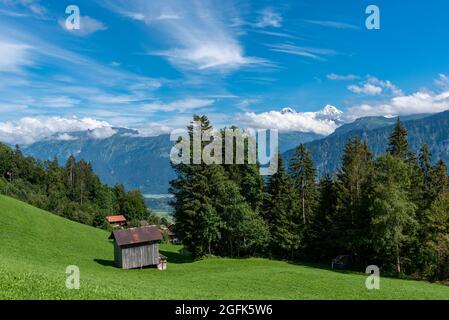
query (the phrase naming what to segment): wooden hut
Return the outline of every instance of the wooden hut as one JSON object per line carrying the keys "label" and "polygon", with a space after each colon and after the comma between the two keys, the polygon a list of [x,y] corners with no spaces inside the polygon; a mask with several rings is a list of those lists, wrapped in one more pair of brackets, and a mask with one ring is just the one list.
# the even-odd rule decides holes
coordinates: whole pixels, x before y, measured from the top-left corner
{"label": "wooden hut", "polygon": [[165,261],[164,260],[159,253],[159,244],[162,239],[161,233],[157,227],[149,226],[144,227],[134,228],[119,230],[114,230],[109,238],[114,240],[114,256],[116,266],[124,269],[141,268],[147,266],[157,266]]}
{"label": "wooden hut", "polygon": [[175,222],[171,222],[173,223],[170,223],[167,229],[168,229],[168,234],[170,243],[174,244],[178,242],[178,239],[175,232]]}
{"label": "wooden hut", "polygon": [[112,216],[106,216],[106,219],[109,224],[114,228],[122,228],[126,226],[127,225],[127,221],[125,217],[122,215],[114,215]]}

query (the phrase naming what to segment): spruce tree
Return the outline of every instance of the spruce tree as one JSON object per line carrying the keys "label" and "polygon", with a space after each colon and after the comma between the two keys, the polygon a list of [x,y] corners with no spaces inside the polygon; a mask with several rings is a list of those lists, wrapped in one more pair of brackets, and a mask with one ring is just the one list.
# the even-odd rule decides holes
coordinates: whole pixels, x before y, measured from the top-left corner
{"label": "spruce tree", "polygon": [[408,134],[406,129],[401,122],[399,118],[398,118],[394,129],[389,139],[388,145],[387,152],[388,153],[403,160],[407,160],[410,155],[408,147],[408,143],[407,136]]}
{"label": "spruce tree", "polygon": [[357,256],[364,256],[367,245],[366,236],[369,227],[365,221],[369,221],[368,199],[371,188],[370,187],[373,164],[372,163],[372,156],[366,143],[362,143],[357,136],[353,139],[348,141],[343,155],[342,166],[336,176],[336,191],[337,197],[336,212],[337,210],[336,218],[337,236],[336,241],[342,252],[349,252]]}
{"label": "spruce tree", "polygon": [[427,209],[432,201],[432,162],[431,155],[428,144],[423,144],[419,152],[417,165],[410,163],[411,167],[411,178],[413,183],[411,187],[411,192],[412,198],[415,203],[418,207],[420,212],[421,212]]}
{"label": "spruce tree", "polygon": [[278,168],[277,172],[270,176],[267,185],[267,193],[265,201],[263,216],[269,227],[270,233],[270,243],[271,253],[276,256],[294,258],[298,253],[300,247],[301,235],[299,207],[298,197],[293,182],[286,172],[279,152],[277,152],[278,162]]}
{"label": "spruce tree", "polygon": [[398,274],[403,271],[402,266],[403,258],[409,245],[413,240],[417,225],[415,218],[415,214],[416,206],[410,201],[408,192],[411,182],[409,174],[409,167],[405,162],[389,154],[380,157],[376,160],[371,209],[372,213],[371,226],[372,243],[373,247],[381,261],[387,262],[394,266]]}
{"label": "spruce tree", "polygon": [[296,188],[300,198],[300,208],[303,223],[305,226],[311,222],[316,205],[317,196],[316,183],[316,173],[310,152],[305,147],[302,143],[298,148],[296,148],[292,159],[290,163],[290,174],[293,179]]}

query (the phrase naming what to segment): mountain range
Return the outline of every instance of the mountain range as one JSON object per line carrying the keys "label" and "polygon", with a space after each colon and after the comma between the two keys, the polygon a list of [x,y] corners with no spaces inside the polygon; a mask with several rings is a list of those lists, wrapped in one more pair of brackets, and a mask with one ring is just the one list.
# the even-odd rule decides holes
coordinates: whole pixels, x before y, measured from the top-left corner
{"label": "mountain range", "polygon": [[[89,131],[65,133],[59,133],[30,145],[22,147],[24,154],[33,156],[39,159],[46,160],[56,157],[62,165],[72,153],[78,158],[91,162],[94,170],[104,182],[109,184],[122,183],[128,188],[138,188],[145,194],[168,194],[169,183],[175,176],[170,164],[169,156],[173,143],[168,135],[149,137],[140,136],[137,131],[123,128],[113,128],[115,133],[107,138],[98,138]],[[391,133],[397,118],[376,117],[367,117],[358,119],[351,123],[343,124],[327,137],[313,133],[295,132],[279,133],[279,144],[281,152],[287,163],[291,157],[295,148],[303,142],[310,151],[319,174],[326,172],[333,172],[340,166],[341,158],[345,145],[350,138],[356,136],[366,140],[373,154],[377,155],[385,151],[388,137]],[[418,151],[422,143],[428,143],[435,160],[442,159],[449,162],[449,111],[436,114],[424,114],[402,117],[401,120],[409,132],[409,141],[412,151]],[[328,107],[328,112],[335,113],[336,118],[340,117],[339,112]],[[290,112],[289,108],[285,108],[281,112]]]}
{"label": "mountain range", "polygon": [[[70,155],[74,155],[78,159],[83,159],[91,163],[94,170],[104,183],[110,184],[123,183],[125,187],[131,189],[138,188],[145,194],[167,194],[169,186],[169,181],[176,178],[170,164],[170,151],[174,143],[170,141],[170,135],[163,135],[148,137],[140,136],[137,131],[124,128],[112,128],[115,133],[109,137],[103,138],[96,137],[92,131],[85,131],[55,134],[43,140],[22,147],[23,153],[45,161],[57,158],[60,164],[64,164]],[[279,143],[281,152],[285,152],[301,143],[312,141],[323,136],[314,133],[292,132],[279,134]]]}

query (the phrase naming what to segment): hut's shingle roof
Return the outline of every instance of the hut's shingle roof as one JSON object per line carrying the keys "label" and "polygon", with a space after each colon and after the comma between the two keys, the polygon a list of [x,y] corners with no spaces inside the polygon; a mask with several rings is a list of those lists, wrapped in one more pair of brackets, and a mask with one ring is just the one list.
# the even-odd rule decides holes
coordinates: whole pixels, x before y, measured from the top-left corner
{"label": "hut's shingle roof", "polygon": [[133,228],[121,230],[114,230],[109,238],[115,240],[119,246],[149,242],[162,240],[162,236],[161,233],[157,227],[149,226],[144,226],[146,227]]}

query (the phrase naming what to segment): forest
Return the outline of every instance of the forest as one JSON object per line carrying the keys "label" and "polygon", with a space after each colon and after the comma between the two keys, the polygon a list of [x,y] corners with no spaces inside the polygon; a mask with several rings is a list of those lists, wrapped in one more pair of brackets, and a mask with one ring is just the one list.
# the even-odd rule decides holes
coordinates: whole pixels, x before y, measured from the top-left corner
{"label": "forest", "polygon": [[147,207],[140,191],[136,190],[126,191],[123,185],[117,185],[113,187],[103,184],[93,171],[91,165],[83,160],[77,161],[74,156],[70,156],[64,166],[59,165],[58,160],[46,161],[39,161],[31,157],[24,156],[18,146],[13,149],[4,144],[0,144],[0,194],[8,195],[34,206],[51,212],[71,220],[96,227],[107,228],[105,216],[119,213],[125,215],[131,225],[138,225],[140,220],[146,220],[152,223],[158,223],[162,222]]}
{"label": "forest", "polygon": [[[400,275],[410,275],[431,280],[449,279],[449,181],[446,164],[440,159],[434,166],[428,145],[424,144],[417,155],[409,151],[406,129],[398,119],[392,134],[385,143],[388,147],[385,153],[374,158],[366,143],[357,137],[349,138],[344,151],[341,167],[335,172],[318,177],[309,151],[302,145],[297,147],[286,169],[283,164],[283,160],[277,152],[280,169],[266,180],[259,174],[258,165],[184,164],[173,165],[178,177],[171,182],[171,193],[176,195],[172,204],[176,221],[176,231],[184,246],[197,258],[211,255],[233,257],[262,256],[280,259],[308,261],[327,264],[338,255],[345,254],[353,256],[354,268],[365,268],[369,265],[378,265],[382,271]],[[206,116],[194,116],[193,120],[201,122],[201,131],[213,128]],[[194,129],[191,125],[188,129],[191,135]],[[203,148],[210,142],[203,142]]]}

